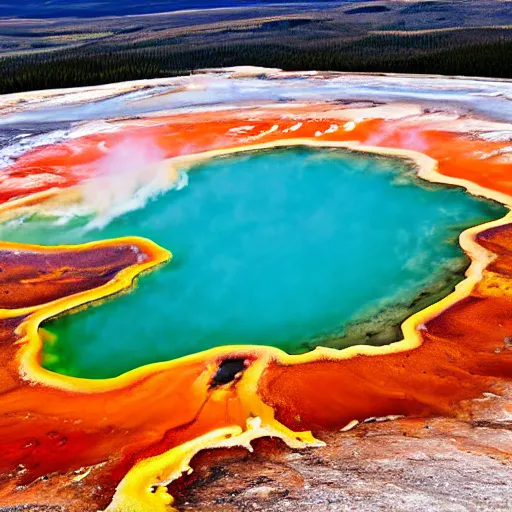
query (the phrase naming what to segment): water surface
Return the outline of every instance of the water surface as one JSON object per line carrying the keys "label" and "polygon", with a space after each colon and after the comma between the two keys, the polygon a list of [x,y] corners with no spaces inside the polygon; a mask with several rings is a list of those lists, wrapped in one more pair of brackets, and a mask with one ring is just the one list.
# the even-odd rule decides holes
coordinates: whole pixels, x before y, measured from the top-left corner
{"label": "water surface", "polygon": [[131,235],[145,236],[173,252],[173,261],[140,280],[135,291],[85,311],[49,322],[44,328],[56,336],[56,341],[45,345],[43,365],[56,372],[90,378],[111,377],[144,364],[171,359],[221,345],[238,344],[263,344],[279,347],[291,353],[301,353],[319,345],[339,347],[360,343],[382,344],[398,339],[397,325],[409,315],[449,293],[469,263],[457,243],[459,233],[467,227],[504,216],[504,208],[470,196],[460,189],[429,185],[412,176],[411,165],[401,160],[339,150],[291,148],[219,158],[198,166],[190,174],[187,188],[170,191],[149,202],[144,208],[120,216],[100,229],[88,230],[83,228],[91,219],[75,219],[64,225],[54,219],[32,219],[15,227],[1,228],[1,239],[50,244],[73,243]]}

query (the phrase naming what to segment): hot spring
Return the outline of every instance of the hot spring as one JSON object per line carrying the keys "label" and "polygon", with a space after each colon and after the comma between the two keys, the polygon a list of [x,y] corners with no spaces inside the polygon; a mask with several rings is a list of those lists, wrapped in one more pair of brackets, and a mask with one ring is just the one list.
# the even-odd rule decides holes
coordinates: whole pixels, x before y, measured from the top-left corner
{"label": "hot spring", "polygon": [[64,218],[34,216],[21,222],[3,224],[0,239],[50,245],[71,244],[130,235],[146,237],[173,252],[173,260],[138,281],[132,291],[97,306],[47,322],[42,365],[61,374],[91,378],[113,377],[144,364],[176,358],[222,345],[247,344],[271,345],[297,355],[319,346],[339,348],[357,344],[388,344],[400,339],[399,325],[405,318],[446,296],[463,277],[469,261],[458,245],[458,236],[465,228],[504,216],[505,208],[469,195],[461,189],[429,184],[416,178],[413,164],[404,160],[342,150],[296,147],[246,153],[214,159],[188,170],[189,184],[180,190],[170,190],[148,201],[144,207],[116,217],[104,226],[90,230],[91,216]]}

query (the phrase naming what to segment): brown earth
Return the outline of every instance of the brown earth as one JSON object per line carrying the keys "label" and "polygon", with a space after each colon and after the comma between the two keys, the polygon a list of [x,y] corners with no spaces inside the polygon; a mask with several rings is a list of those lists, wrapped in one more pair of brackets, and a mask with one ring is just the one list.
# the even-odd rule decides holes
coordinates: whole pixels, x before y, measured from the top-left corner
{"label": "brown earth", "polygon": [[439,418],[421,419],[406,418],[395,421],[364,423],[348,432],[332,433],[317,433],[317,437],[327,442],[326,447],[302,451],[292,450],[271,440],[262,440],[255,443],[255,451],[252,455],[243,449],[220,450],[200,453],[193,461],[194,472],[173,484],[169,489],[180,511],[229,512],[311,510],[315,512],[349,510],[379,511],[384,510],[403,511],[418,510],[441,511],[512,511],[512,416],[506,411],[507,401],[489,393],[471,404],[478,407],[467,420]]}

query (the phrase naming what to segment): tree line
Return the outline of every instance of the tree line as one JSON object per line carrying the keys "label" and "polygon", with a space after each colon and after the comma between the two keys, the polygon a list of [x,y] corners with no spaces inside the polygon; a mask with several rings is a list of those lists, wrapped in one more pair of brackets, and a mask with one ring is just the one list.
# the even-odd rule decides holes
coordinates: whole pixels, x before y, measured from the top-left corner
{"label": "tree line", "polygon": [[487,39],[461,37],[449,38],[445,33],[414,36],[404,35],[373,35],[352,43],[334,39],[309,42],[299,46],[288,41],[263,43],[259,41],[233,42],[200,45],[168,40],[162,41],[154,40],[152,45],[144,44],[99,45],[0,59],[0,94],[41,89],[90,85],[140,79],[182,75],[204,68],[249,65],[281,68],[287,70],[323,70],[361,72],[386,72],[416,74],[433,74],[512,78],[512,39],[504,36]]}

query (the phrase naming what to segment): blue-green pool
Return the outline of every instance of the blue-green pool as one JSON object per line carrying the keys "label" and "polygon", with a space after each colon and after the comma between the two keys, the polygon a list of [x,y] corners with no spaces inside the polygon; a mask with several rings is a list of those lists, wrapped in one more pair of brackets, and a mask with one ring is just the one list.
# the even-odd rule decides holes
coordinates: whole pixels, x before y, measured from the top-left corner
{"label": "blue-green pool", "polygon": [[279,347],[291,353],[301,353],[319,345],[341,347],[357,343],[386,344],[397,339],[397,326],[409,315],[449,293],[469,263],[456,242],[460,232],[467,227],[504,216],[504,207],[472,197],[459,189],[428,185],[413,177],[411,165],[401,160],[345,151],[299,147],[243,154],[212,160],[191,170],[187,187],[168,192],[148,202],[144,208],[117,217],[102,229],[88,230],[83,227],[91,220],[79,217],[65,224],[46,218],[31,218],[22,224],[1,226],[0,239],[49,244],[74,243],[131,235],[145,236],[173,252],[173,261],[140,280],[134,291],[103,304],[47,323],[44,327],[58,338],[45,346],[43,366],[60,373],[89,378],[112,377],[144,364],[171,359],[221,345],[236,344],[264,344]]}

